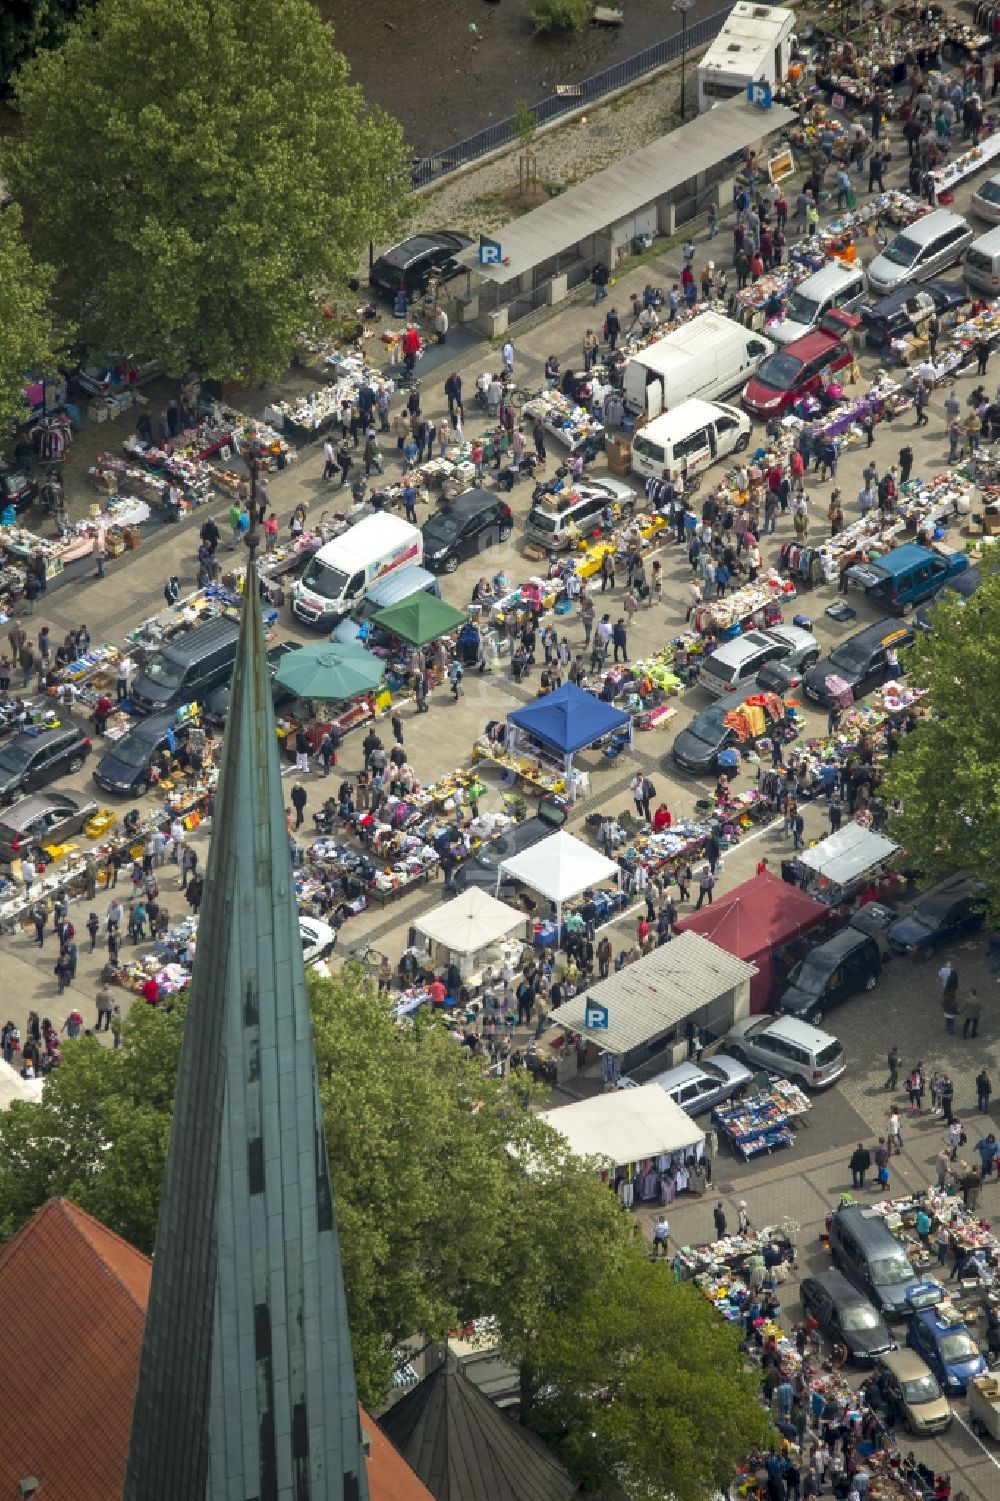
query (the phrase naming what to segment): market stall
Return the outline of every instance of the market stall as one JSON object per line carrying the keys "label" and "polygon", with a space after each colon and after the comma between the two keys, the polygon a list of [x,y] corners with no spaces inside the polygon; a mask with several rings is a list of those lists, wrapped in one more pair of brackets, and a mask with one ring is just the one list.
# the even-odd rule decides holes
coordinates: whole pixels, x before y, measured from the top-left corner
{"label": "market stall", "polygon": [[[736,1020],[748,1016],[755,966],[735,957],[696,933],[685,933],[618,971],[549,1013],[553,1024],[587,1041],[595,1055],[610,1055],[617,1060],[617,1072],[626,1074],[656,1058],[665,1070],[688,1057],[690,1040],[696,1030],[703,1045],[723,1037]],[[588,1025],[588,1014],[596,1008],[607,1013],[599,1029]]]}
{"label": "market stall", "polygon": [[515,959],[521,954],[521,942],[503,943],[525,927],[525,914],[497,900],[477,887],[470,887],[424,916],[414,919],[413,928],[429,942],[433,966],[438,970],[454,959],[465,982],[473,983],[477,973],[487,964],[502,963],[507,953]]}
{"label": "market stall", "polygon": [[392,635],[414,646],[421,647],[453,633],[467,622],[467,614],[439,597],[422,590],[396,604],[378,611],[371,619],[371,625]]}
{"label": "market stall", "polygon": [[507,716],[507,749],[510,754],[527,756],[540,763],[554,763],[569,791],[571,801],[575,801],[578,790],[589,790],[589,778],[574,768],[574,757],[586,748],[594,747],[609,736],[619,735],[631,743],[632,719],[629,713],[618,710],[572,683],[566,684]]}
{"label": "market stall", "polygon": [[811,1102],[802,1090],[785,1079],[773,1079],[767,1088],[747,1095],[737,1104],[715,1109],[712,1114],[713,1121],[734,1152],[746,1160],[756,1155],[792,1145],[794,1140],[795,1122],[811,1108]]}
{"label": "market stall", "polygon": [[579,1157],[595,1160],[605,1165],[601,1175],[614,1184],[626,1208],[637,1202],[670,1202],[678,1191],[692,1187],[690,1176],[697,1173],[703,1190],[704,1176],[696,1172],[704,1154],[705,1132],[655,1083],[638,1088],[607,1093],[541,1113],[539,1118],[562,1138],[570,1152]]}
{"label": "market stall", "polygon": [[613,879],[618,886],[621,873],[618,864],[561,829],[555,833],[516,855],[500,862],[497,877],[498,891],[501,876],[505,875],[537,892],[554,905],[556,918],[550,937],[542,934],[546,943],[559,944],[563,938],[563,905],[590,888]]}
{"label": "market stall", "polygon": [[738,886],[700,911],[689,913],[676,924],[679,933],[699,934],[713,944],[753,966],[756,973],[750,987],[750,1012],[755,1015],[769,1009],[775,994],[775,973],[773,959],[775,951],[794,942],[827,920],[828,908],[821,902],[794,888],[769,872],[764,872]]}
{"label": "market stall", "polygon": [[812,892],[824,903],[838,902],[855,895],[866,881],[877,876],[880,868],[900,848],[893,841],[856,821],[852,821],[811,848],[800,853],[796,859],[796,866],[802,871],[804,888]]}
{"label": "market stall", "polygon": [[[286,755],[292,755],[297,731],[303,729],[313,751],[331,726],[342,735],[374,716],[380,701],[378,695],[385,671],[385,663],[357,643],[321,642],[307,645],[287,654],[281,661],[275,674],[275,681],[295,695],[300,702],[308,706],[308,716],[303,718],[284,718],[278,721],[279,738],[284,742]],[[337,705],[336,714],[329,709],[332,705]],[[385,694],[384,702],[387,707],[389,700]]]}

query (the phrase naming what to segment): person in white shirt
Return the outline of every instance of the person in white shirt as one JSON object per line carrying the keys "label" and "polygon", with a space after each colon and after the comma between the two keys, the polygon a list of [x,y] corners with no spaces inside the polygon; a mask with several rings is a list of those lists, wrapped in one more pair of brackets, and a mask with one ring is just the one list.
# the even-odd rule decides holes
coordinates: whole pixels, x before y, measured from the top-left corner
{"label": "person in white shirt", "polygon": [[331,439],[327,438],[324,442],[323,447],[324,462],[323,479],[325,480],[330,479],[337,470],[337,465],[334,447]]}
{"label": "person in white shirt", "polygon": [[449,321],[447,313],[444,309],[439,307],[435,316],[434,325],[435,330],[439,344],[446,344],[449,328]]}
{"label": "person in white shirt", "polygon": [[505,373],[508,378],[512,377],[514,369],[515,357],[515,351],[511,340],[508,338],[503,344],[501,353]]}

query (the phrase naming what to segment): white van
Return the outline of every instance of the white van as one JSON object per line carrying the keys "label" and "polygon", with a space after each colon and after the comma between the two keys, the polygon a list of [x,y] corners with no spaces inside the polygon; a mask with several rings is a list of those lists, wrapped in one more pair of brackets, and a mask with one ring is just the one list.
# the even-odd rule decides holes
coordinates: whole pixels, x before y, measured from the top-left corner
{"label": "white van", "polygon": [[629,412],[654,417],[694,396],[711,401],[739,389],[756,371],[762,360],[773,351],[773,345],[762,335],[713,310],[707,310],[648,346],[626,361],[623,383],[624,404]]}
{"label": "white van", "polygon": [[1000,286],[1000,226],[975,239],[966,253],[963,269],[964,280],[970,288],[983,293],[992,298],[997,297]]}
{"label": "white van", "polygon": [[765,325],[766,334],[780,345],[789,343],[816,328],[824,315],[833,309],[851,310],[860,303],[865,293],[865,274],[861,264],[845,265],[834,262],[802,281],[791,293],[782,316],[771,319]]}
{"label": "white van", "polygon": [[887,295],[906,282],[928,280],[958,260],[974,238],[972,229],[962,217],[946,209],[937,209],[902,229],[868,267],[868,282],[870,290],[881,297]]}
{"label": "white van", "polygon": [[291,611],[298,620],[315,628],[332,628],[359,604],[371,586],[394,570],[408,564],[420,564],[423,558],[423,539],[419,528],[395,516],[381,512],[364,518],[342,535],[322,547],[309,562],[302,577],[292,586]]}
{"label": "white van", "polygon": [[733,406],[706,402],[696,398],[686,401],[669,412],[661,414],[635,433],[631,447],[632,474],[678,481],[707,469],[714,461],[736,451],[744,451],[750,443],[751,421],[745,413]]}

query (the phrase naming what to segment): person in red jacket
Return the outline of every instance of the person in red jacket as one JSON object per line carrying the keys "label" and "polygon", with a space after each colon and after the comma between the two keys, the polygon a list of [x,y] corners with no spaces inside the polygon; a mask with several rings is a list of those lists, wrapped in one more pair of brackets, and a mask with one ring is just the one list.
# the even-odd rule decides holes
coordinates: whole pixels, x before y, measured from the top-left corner
{"label": "person in red jacket", "polygon": [[672,824],[672,816],[669,810],[665,804],[661,802],[655,811],[653,821],[654,832],[658,833],[670,828]]}
{"label": "person in red jacket", "polygon": [[158,983],[155,977],[151,976],[144,981],[142,988],[142,995],[145,1002],[150,1005],[157,1005],[159,998]]}
{"label": "person in red jacket", "polygon": [[421,348],[421,340],[418,330],[412,325],[408,325],[402,337],[403,362],[408,380],[412,376],[416,358]]}

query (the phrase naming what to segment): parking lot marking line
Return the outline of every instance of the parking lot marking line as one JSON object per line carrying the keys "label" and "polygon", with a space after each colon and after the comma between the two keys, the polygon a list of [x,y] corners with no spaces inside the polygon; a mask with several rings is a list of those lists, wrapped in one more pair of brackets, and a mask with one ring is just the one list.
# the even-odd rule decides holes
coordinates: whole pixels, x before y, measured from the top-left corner
{"label": "parking lot marking line", "polygon": [[987,1448],[980,1437],[976,1434],[968,1423],[958,1414],[954,1413],[955,1420],[969,1435],[979,1447],[995,1469],[1000,1470],[1000,1461]]}

